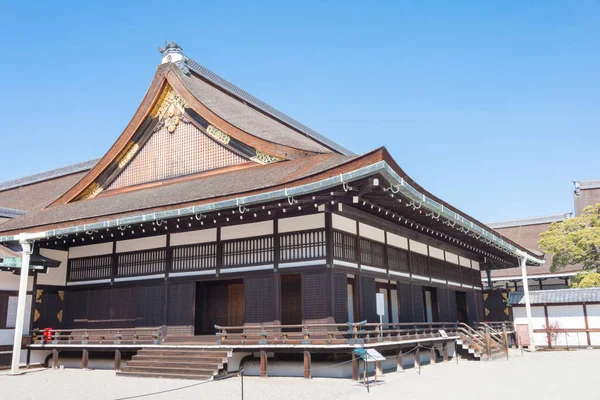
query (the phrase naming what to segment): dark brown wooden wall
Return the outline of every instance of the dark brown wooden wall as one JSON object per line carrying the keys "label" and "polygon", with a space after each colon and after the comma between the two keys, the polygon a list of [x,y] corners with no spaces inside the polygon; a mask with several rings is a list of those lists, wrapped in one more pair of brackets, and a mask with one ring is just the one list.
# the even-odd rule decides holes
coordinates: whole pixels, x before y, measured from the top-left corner
{"label": "dark brown wooden wall", "polygon": [[456,295],[456,291],[449,288],[448,293],[449,291],[448,303],[449,321],[457,321],[458,317],[457,316]]}
{"label": "dark brown wooden wall", "polygon": [[347,278],[346,274],[337,273],[332,276],[334,276],[334,317],[335,323],[344,323],[348,322],[348,301]]}
{"label": "dark brown wooden wall", "polygon": [[469,325],[473,323],[478,321],[478,305],[476,299],[475,293],[471,292],[466,292],[467,308],[467,313],[468,321]]}
{"label": "dark brown wooden wall", "polygon": [[412,287],[412,295],[414,308],[413,322],[425,322],[425,310],[423,288],[421,285],[417,285],[413,284]]}
{"label": "dark brown wooden wall", "polygon": [[274,279],[272,275],[249,277],[244,278],[244,314],[245,324],[254,324],[273,323],[275,319],[274,290]]}
{"label": "dark brown wooden wall", "polygon": [[400,281],[397,285],[397,289],[399,298],[399,322],[413,322],[413,305],[411,285],[407,283],[401,283]]}
{"label": "dark brown wooden wall", "polygon": [[194,309],[194,295],[195,291],[194,282],[179,282],[175,283],[169,283],[168,290],[168,300],[167,325],[172,326],[186,326],[193,325],[194,319],[193,311]]}
{"label": "dark brown wooden wall", "polygon": [[330,316],[328,310],[328,296],[331,292],[328,288],[329,278],[326,270],[318,272],[308,272],[302,274],[302,299],[303,323],[327,323]]}
{"label": "dark brown wooden wall", "polygon": [[379,322],[379,318],[377,314],[376,303],[376,283],[375,278],[367,277],[364,276],[360,278],[361,286],[361,319],[366,320],[370,323],[374,323]]}
{"label": "dark brown wooden wall", "polygon": [[439,311],[439,321],[446,322],[451,321],[449,313],[448,294],[448,290],[439,288],[437,290],[437,296]]}

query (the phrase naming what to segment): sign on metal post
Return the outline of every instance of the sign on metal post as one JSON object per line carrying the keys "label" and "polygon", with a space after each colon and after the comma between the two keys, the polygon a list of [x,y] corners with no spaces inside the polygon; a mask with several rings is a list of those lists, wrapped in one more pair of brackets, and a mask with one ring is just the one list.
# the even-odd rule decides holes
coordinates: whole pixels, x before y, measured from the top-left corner
{"label": "sign on metal post", "polygon": [[385,315],[385,303],[384,294],[382,293],[376,293],[376,299],[377,313],[380,317],[384,315]]}

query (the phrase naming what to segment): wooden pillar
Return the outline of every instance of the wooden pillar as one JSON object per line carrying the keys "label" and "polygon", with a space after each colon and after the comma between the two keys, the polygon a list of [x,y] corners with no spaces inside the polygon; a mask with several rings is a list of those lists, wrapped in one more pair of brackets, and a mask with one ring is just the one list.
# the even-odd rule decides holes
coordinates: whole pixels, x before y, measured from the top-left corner
{"label": "wooden pillar", "polygon": [[435,345],[434,347],[433,343],[430,352],[430,364],[436,364],[437,361],[436,358]]}
{"label": "wooden pillar", "polygon": [[376,361],[375,364],[375,383],[377,380],[377,376],[382,376],[383,374],[382,361]]}
{"label": "wooden pillar", "polygon": [[116,371],[120,371],[121,369],[121,351],[117,349],[118,350],[115,350],[114,366],[114,370]]}
{"label": "wooden pillar", "polygon": [[588,316],[587,311],[587,307],[585,303],[583,303],[583,309],[585,324],[586,333],[587,341],[587,346],[590,347],[591,347],[591,339],[589,327]]}
{"label": "wooden pillar", "polygon": [[546,304],[544,304],[545,321],[546,325],[546,330],[548,347],[551,348],[552,348],[552,340],[551,329],[549,321],[548,309]]}
{"label": "wooden pillar", "polygon": [[398,352],[397,358],[396,361],[397,361],[396,364],[397,371],[401,371],[404,369],[403,366],[403,351],[401,347]]}
{"label": "wooden pillar", "polygon": [[491,360],[491,336],[487,327],[484,335],[486,351],[487,359],[490,360]]}
{"label": "wooden pillar", "polygon": [[88,369],[89,353],[87,349],[83,349],[82,354],[82,369],[86,370]]}
{"label": "wooden pillar", "polygon": [[312,377],[311,364],[311,356],[310,352],[306,351],[304,351],[304,378],[307,379],[311,379]]}
{"label": "wooden pillar", "polygon": [[53,349],[52,352],[52,368],[54,369],[58,368],[58,366],[59,354],[57,349]]}
{"label": "wooden pillar", "polygon": [[260,351],[260,374],[262,378],[266,378],[267,376],[267,353],[264,351]]}
{"label": "wooden pillar", "polygon": [[352,380],[354,380],[358,381],[359,377],[359,368],[358,361],[356,356],[353,351],[352,354]]}
{"label": "wooden pillar", "polygon": [[420,367],[421,363],[420,350],[420,348],[418,348],[415,350],[414,357],[414,362],[415,368],[416,368]]}
{"label": "wooden pillar", "polygon": [[443,360],[444,362],[448,362],[449,361],[448,350],[448,345],[449,345],[446,341],[443,345]]}

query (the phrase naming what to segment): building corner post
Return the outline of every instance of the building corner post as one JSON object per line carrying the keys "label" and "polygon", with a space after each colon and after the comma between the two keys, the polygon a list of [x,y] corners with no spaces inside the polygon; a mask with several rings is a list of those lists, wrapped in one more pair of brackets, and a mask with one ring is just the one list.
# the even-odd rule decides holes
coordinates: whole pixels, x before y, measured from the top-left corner
{"label": "building corner post", "polygon": [[530,341],[530,345],[529,347],[530,351],[534,352],[536,351],[533,328],[531,307],[529,293],[528,281],[526,268],[526,264],[527,258],[524,256],[519,258],[521,268],[522,280],[526,310],[528,330]]}
{"label": "building corner post", "polygon": [[22,247],[22,256],[20,282],[19,287],[17,309],[13,347],[11,369],[11,375],[15,375],[19,373],[19,369],[23,330],[24,324],[29,271],[30,259],[32,252],[33,241],[21,239],[20,243]]}

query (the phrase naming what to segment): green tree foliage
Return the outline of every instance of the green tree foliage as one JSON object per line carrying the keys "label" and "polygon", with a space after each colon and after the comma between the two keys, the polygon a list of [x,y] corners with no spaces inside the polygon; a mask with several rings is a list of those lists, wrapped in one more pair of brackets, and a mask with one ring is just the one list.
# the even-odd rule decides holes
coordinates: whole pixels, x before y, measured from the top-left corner
{"label": "green tree foliage", "polygon": [[572,279],[571,288],[583,288],[600,287],[600,273],[596,272],[581,271],[574,277]]}
{"label": "green tree foliage", "polygon": [[546,252],[553,254],[552,264],[550,268],[552,272],[558,271],[568,265],[582,264],[584,271],[598,271],[600,267],[600,203],[593,206],[586,207],[583,211],[583,215],[579,217],[566,219],[565,221],[552,223],[547,231],[543,232],[540,236],[539,246]]}

